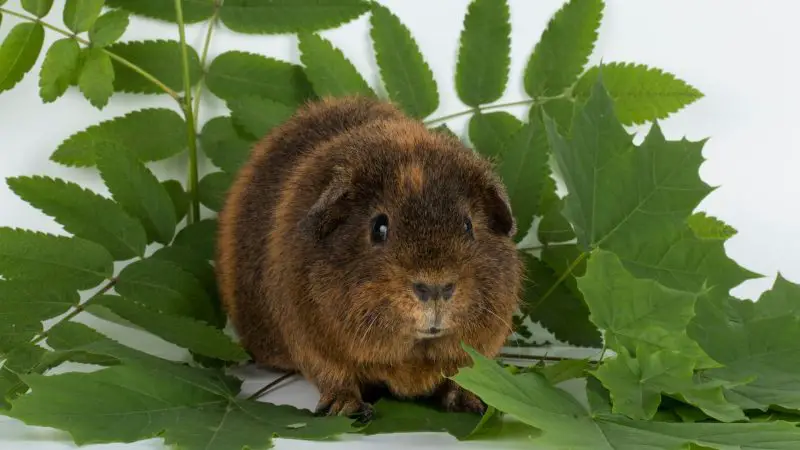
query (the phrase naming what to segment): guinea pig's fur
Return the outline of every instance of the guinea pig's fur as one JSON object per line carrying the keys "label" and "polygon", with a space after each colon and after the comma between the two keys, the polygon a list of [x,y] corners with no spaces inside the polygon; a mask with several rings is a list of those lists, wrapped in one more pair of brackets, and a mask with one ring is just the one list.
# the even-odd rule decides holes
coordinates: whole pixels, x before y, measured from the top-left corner
{"label": "guinea pig's fur", "polygon": [[487,162],[452,136],[428,130],[422,123],[407,117],[389,102],[357,97],[312,101],[258,142],[232,186],[220,215],[216,266],[223,303],[243,343],[258,364],[281,370],[299,372],[321,392],[317,413],[369,417],[372,411],[362,394],[370,386],[383,386],[398,398],[430,398],[447,410],[484,412],[485,404],[446,378],[471,361],[461,346],[462,341],[489,357],[496,355],[510,333],[511,316],[518,303],[523,269],[513,239],[516,227],[504,187]]}

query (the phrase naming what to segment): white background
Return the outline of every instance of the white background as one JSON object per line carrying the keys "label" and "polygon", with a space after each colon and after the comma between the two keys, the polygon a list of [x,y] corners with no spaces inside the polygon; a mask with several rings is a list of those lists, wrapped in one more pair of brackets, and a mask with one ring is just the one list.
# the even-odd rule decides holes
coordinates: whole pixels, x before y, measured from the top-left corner
{"label": "white background", "polygon": [[[703,180],[717,188],[700,207],[740,230],[726,247],[729,254],[744,267],[768,277],[748,282],[733,291],[739,297],[754,298],[770,286],[778,270],[791,281],[800,283],[800,240],[797,235],[800,218],[800,179],[795,174],[800,165],[800,144],[798,71],[800,64],[800,27],[796,27],[800,4],[791,0],[772,1],[608,0],[600,35],[591,63],[621,61],[644,63],[670,71],[702,91],[706,97],[661,123],[668,138],[709,139],[704,151],[707,161],[700,170]],[[12,91],[0,94],[0,177],[41,174],[63,177],[106,193],[94,171],[66,169],[48,161],[48,157],[66,137],[93,124],[145,106],[176,107],[168,97],[115,95],[103,111],[97,111],[73,89],[55,103],[44,105],[38,98],[37,75],[42,56],[31,74]],[[411,29],[434,72],[442,100],[433,117],[465,110],[455,95],[452,76],[460,29],[469,0],[381,0]],[[561,6],[562,0],[510,0],[513,31],[511,77],[503,101],[522,100],[521,76],[529,55],[551,15]],[[459,444],[445,433],[355,438],[356,442],[324,443],[276,440],[277,448],[384,448],[414,445],[423,448],[453,448],[480,444]],[[365,15],[341,28],[321,33],[344,51],[374,87],[378,82]],[[231,49],[245,50],[299,62],[295,37],[240,36],[221,29],[214,37],[210,57]],[[66,433],[31,427],[0,417],[0,449],[54,449],[73,448]],[[0,186],[0,226],[12,226],[61,233],[60,226],[14,196],[3,182]],[[177,39],[175,27],[134,18],[122,40],[162,38]],[[265,398],[275,402],[287,402],[309,408],[316,404],[316,392],[304,382],[296,382]],[[158,173],[184,179],[185,160],[180,157],[157,165]],[[203,101],[201,122],[225,112],[223,105],[216,100]],[[128,445],[98,445],[85,448],[162,448],[157,439]],[[206,25],[193,25],[188,28],[188,39],[199,51]],[[175,350],[154,340],[139,340],[140,345],[165,355]],[[246,390],[255,391],[271,374],[254,374],[246,384]],[[6,15],[0,27],[0,38],[4,38],[16,20]],[[61,26],[59,0],[46,20]],[[465,120],[453,120],[450,125],[462,133]],[[45,48],[59,36],[48,31]],[[4,6],[20,10],[17,0],[11,0]]]}

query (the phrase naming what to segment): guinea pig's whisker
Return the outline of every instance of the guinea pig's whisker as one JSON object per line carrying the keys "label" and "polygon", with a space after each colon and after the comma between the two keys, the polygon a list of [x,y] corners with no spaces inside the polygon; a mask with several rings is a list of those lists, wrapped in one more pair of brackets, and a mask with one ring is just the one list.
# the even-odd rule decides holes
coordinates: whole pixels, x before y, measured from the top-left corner
{"label": "guinea pig's whisker", "polygon": [[514,332],[512,327],[508,324],[508,322],[498,315],[493,311],[486,306],[484,305],[480,305],[481,311],[487,312],[491,314],[495,317],[508,329],[510,333]]}

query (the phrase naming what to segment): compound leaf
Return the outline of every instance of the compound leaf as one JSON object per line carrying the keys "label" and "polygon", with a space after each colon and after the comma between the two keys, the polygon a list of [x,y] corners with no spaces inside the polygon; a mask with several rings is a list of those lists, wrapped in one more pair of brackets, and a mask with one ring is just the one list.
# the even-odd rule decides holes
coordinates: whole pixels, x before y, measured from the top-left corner
{"label": "compound leaf", "polygon": [[[134,14],[141,16],[168,22],[177,23],[174,2],[166,2],[162,0],[106,0],[106,5],[115,8],[120,8]],[[182,9],[184,24],[190,24],[200,22],[209,19],[213,13],[215,6],[215,0],[182,0]]]}
{"label": "compound leaf", "polygon": [[619,121],[626,126],[665,118],[704,96],[695,88],[671,74],[657,68],[652,68],[642,64],[622,63],[606,63],[601,66],[592,67],[583,74],[574,87],[573,95],[582,102],[591,95],[592,88],[601,72],[604,84],[614,102],[614,110]]}
{"label": "compound leaf", "polygon": [[261,1],[256,2],[248,0],[227,0],[221,11],[221,18],[224,24],[232,30],[240,33],[257,34],[276,34],[302,32],[307,32],[332,28],[355,19],[370,10],[370,2],[363,0],[283,0]]}
{"label": "compound leaf", "polygon": [[114,85],[115,74],[113,65],[110,57],[102,48],[88,48],[85,54],[78,79],[78,86],[80,90],[93,106],[99,109],[104,108],[107,104],[114,91]]}
{"label": "compound leaf", "polygon": [[2,280],[0,284],[0,316],[4,318],[0,323],[0,355],[7,353],[18,346],[30,341],[34,336],[42,331],[42,321],[65,313],[73,306],[77,305],[80,299],[77,291],[23,280]]}
{"label": "compound leaf", "polygon": [[40,96],[45,103],[53,102],[64,94],[77,74],[79,69],[81,58],[81,51],[77,41],[69,38],[64,38],[56,41],[51,45],[46,54],[40,70],[39,83],[39,92]]}
{"label": "compound leaf", "polygon": [[374,97],[374,92],[352,64],[339,49],[335,48],[329,41],[316,34],[304,33],[299,36],[299,47],[301,54],[300,59],[305,67],[305,71],[318,96],[335,96],[360,95]]}
{"label": "compound leaf", "polygon": [[558,95],[573,84],[582,71],[594,47],[604,5],[603,0],[569,0],[556,13],[549,22],[539,41],[536,45],[526,67],[524,78],[525,91],[532,97],[551,96]]}
{"label": "compound leaf", "polygon": [[129,17],[128,13],[122,10],[113,10],[101,15],[89,31],[89,37],[92,45],[100,47],[108,46],[118,40],[124,33],[129,23]]}
{"label": "compound leaf", "polygon": [[44,30],[41,24],[25,22],[15,25],[8,34],[0,47],[0,93],[13,88],[32,68],[38,58],[42,48],[44,36]]}
{"label": "compound leaf", "polygon": [[492,159],[497,159],[501,156],[506,144],[515,135],[519,132],[523,125],[521,121],[509,113],[502,111],[486,113],[479,112],[473,115],[470,119],[468,130],[470,140],[475,150],[483,156]]}
{"label": "compound leaf", "polygon": [[113,258],[103,247],[90,241],[75,237],[67,237],[25,230],[2,227],[0,231],[0,274],[7,280],[23,280],[40,283],[45,279],[49,284],[67,289],[88,289],[97,285],[103,280],[111,277],[113,273]]}
{"label": "compound leaf", "polygon": [[139,222],[127,214],[123,208],[113,201],[84,188],[78,184],[48,177],[35,176],[7,178],[7,183],[12,191],[22,199],[60,223],[66,231],[78,237],[95,242],[106,248],[116,260],[125,260],[139,256],[143,256],[146,245],[145,231]]}
{"label": "compound leaf", "polygon": [[294,113],[295,109],[267,98],[252,96],[242,96],[228,101],[227,104],[231,112],[231,117],[235,124],[242,130],[251,136],[256,139],[260,139],[268,133],[271,129],[285,121]]}
{"label": "compound leaf", "polygon": [[215,117],[204,125],[200,135],[200,142],[203,151],[215,165],[224,171],[232,174],[238,171],[248,158],[253,141],[245,138],[238,133],[231,117]]}
{"label": "compound leaf", "polygon": [[416,42],[407,27],[390,10],[375,3],[372,9],[370,33],[377,63],[384,86],[390,99],[411,116],[420,119],[425,118],[439,107],[439,95],[433,73],[423,57]]}
{"label": "compound leaf", "polygon": [[215,172],[207,175],[200,180],[198,188],[198,193],[200,201],[203,205],[215,212],[219,212],[224,204],[225,196],[229,188],[233,181],[233,175],[223,172]]}
{"label": "compound leaf", "polygon": [[178,153],[185,148],[186,126],[180,115],[171,110],[163,108],[149,108],[132,112],[97,124],[71,136],[57,148],[50,159],[63,165],[84,167],[96,165],[96,153],[110,149],[114,151],[125,152],[135,155],[140,161],[147,162],[165,159]]}
{"label": "compound leaf", "polygon": [[[106,47],[109,51],[133,63],[152,75],[172,90],[178,92],[183,92],[182,59],[180,42],[172,40],[145,40],[116,43]],[[163,90],[137,72],[117,61],[113,61],[115,74],[114,89],[119,92],[143,94],[165,94]],[[202,74],[200,59],[194,48],[187,46],[190,81],[192,87],[198,83]]]}
{"label": "compound leaf", "polygon": [[77,34],[88,31],[93,25],[99,16],[104,4],[104,0],[66,0],[63,12],[63,22],[70,30]]}
{"label": "compound leaf", "polygon": [[511,29],[509,8],[506,0],[475,0],[469,4],[460,38],[460,44],[455,79],[456,90],[460,99],[469,106],[477,106],[498,100],[502,95],[506,87],[510,62]]}

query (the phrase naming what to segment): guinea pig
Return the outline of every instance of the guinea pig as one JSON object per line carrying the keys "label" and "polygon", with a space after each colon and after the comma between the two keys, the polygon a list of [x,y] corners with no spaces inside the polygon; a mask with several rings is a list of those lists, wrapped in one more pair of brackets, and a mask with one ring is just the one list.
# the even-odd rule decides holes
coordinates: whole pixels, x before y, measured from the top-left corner
{"label": "guinea pig", "polygon": [[311,101],[258,142],[228,192],[219,216],[216,266],[222,302],[244,346],[260,366],[303,374],[320,392],[317,415],[344,415],[368,420],[375,410],[364,398],[364,390],[378,385],[398,399],[428,399],[447,411],[485,412],[485,403],[447,378],[472,361],[460,344],[465,343],[488,357],[496,355],[511,332],[510,321],[519,301],[523,269],[513,238],[517,227],[504,186],[490,163],[455,138],[429,129],[388,102],[364,97],[343,97]]}

